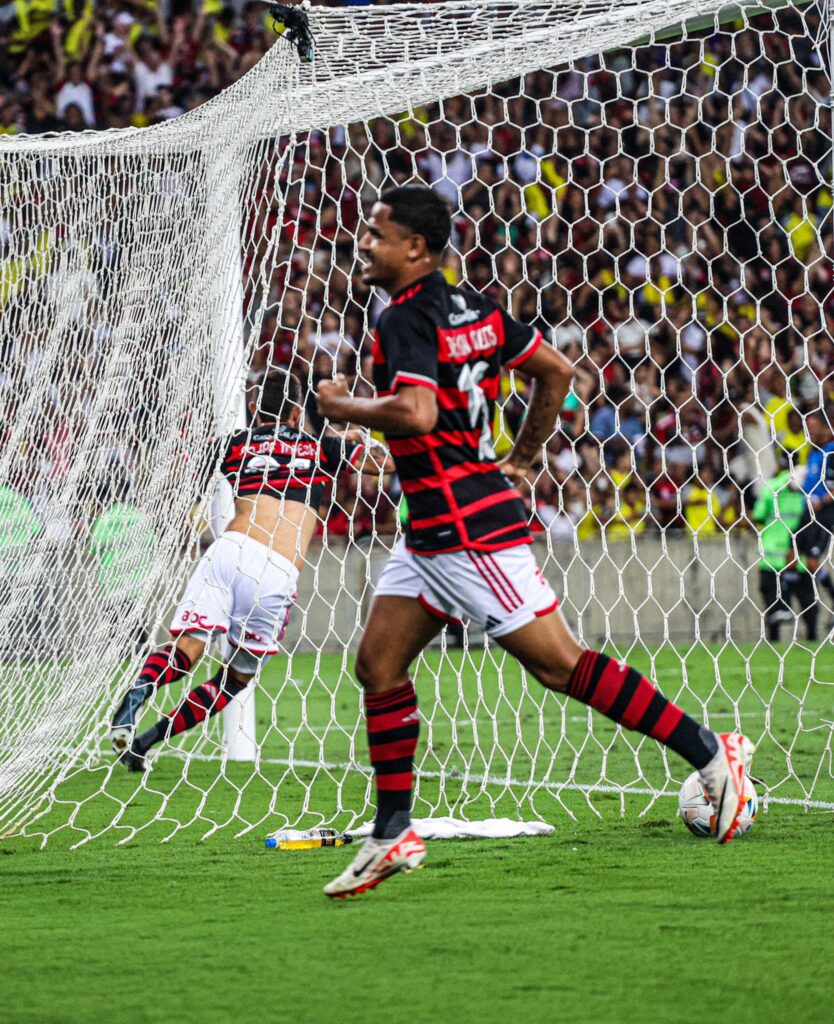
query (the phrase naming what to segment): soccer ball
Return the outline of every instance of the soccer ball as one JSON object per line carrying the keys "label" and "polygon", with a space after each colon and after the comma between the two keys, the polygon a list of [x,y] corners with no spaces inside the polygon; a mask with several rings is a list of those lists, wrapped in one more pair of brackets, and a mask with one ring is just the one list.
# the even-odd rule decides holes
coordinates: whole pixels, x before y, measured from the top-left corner
{"label": "soccer ball", "polygon": [[[708,795],[701,783],[697,772],[693,772],[683,783],[679,796],[679,814],[693,835],[704,838],[715,837],[716,820],[714,810]],[[740,814],[736,837],[745,833],[752,827],[758,812],[758,797],[753,784],[749,777],[745,776],[744,784],[745,792],[745,804]]]}

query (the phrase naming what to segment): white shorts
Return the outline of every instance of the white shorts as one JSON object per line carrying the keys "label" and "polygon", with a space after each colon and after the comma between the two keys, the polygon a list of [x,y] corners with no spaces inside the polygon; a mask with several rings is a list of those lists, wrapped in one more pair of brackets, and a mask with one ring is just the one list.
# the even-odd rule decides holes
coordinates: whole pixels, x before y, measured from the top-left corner
{"label": "white shorts", "polygon": [[215,541],[202,557],[190,579],[173,618],[170,631],[174,636],[184,633],[226,633],[232,645],[256,654],[276,654],[285,631],[292,606],[297,595],[298,569],[293,563],[261,543],[236,532],[227,532]]}
{"label": "white shorts", "polygon": [[405,542],[401,539],[383,570],[375,591],[376,595],[413,597],[428,611],[442,621],[458,623],[465,616],[493,637],[506,635],[551,612],[558,606],[558,599],[539,568],[528,544],[490,553],[468,550],[436,555],[417,555],[407,549]]}

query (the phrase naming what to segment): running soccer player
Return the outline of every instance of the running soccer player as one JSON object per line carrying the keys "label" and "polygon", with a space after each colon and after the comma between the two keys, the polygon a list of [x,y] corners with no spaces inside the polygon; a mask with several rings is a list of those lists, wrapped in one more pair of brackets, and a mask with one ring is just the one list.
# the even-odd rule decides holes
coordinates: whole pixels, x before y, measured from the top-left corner
{"label": "running soccer player", "polygon": [[[754,750],[751,741],[737,733],[717,735],[687,716],[637,671],[603,653],[581,648],[567,627],[552,589],[535,564],[524,506],[516,487],[551,433],[572,379],[571,365],[532,328],[517,322],[485,295],[448,285],[438,266],[450,236],[450,215],[441,197],[426,187],[411,185],[390,189],[375,204],[359,244],[364,283],[381,287],[393,297],[379,319],[374,348],[375,398],[351,398],[343,379],[319,384],[318,403],[321,415],[383,431],[410,506],[406,536],[395,549],[380,578],[356,660],[356,674],[364,689],[370,756],[376,779],[377,811],[373,833],[351,865],[324,889],[329,897],[343,897],[368,890],[395,873],[421,865],[426,847],[410,826],[414,756],[419,734],[419,712],[408,666],[449,620],[468,616],[548,688],[571,695],[623,725],[661,741],[698,769],[716,809],[718,842],[732,839],[743,803],[743,774]],[[528,411],[509,454],[498,463],[493,458],[491,426],[502,368],[521,370],[535,382]]]}
{"label": "running soccer player", "polygon": [[[358,443],[330,435],[317,439],[298,430],[303,401],[298,379],[284,370],[273,369],[264,380],[259,408],[252,402],[253,426],[236,432],[229,440],[220,470],[232,485],[235,497],[235,517],[198,563],[172,619],[170,644],[149,654],[133,687],[126,694],[113,719],[109,737],[120,759],[130,770],[147,770],[146,754],[155,743],[178,734],[217,714],[248,684],[260,666],[279,650],[296,592],[298,576],[317,523],[317,513],[326,483],[346,467],[378,474],[394,469],[386,453],[377,453]],[[233,654],[211,679],[192,689],[182,703],[142,734],[135,733],[139,712],[156,689],[184,677],[195,665],[216,633],[227,634]]]}

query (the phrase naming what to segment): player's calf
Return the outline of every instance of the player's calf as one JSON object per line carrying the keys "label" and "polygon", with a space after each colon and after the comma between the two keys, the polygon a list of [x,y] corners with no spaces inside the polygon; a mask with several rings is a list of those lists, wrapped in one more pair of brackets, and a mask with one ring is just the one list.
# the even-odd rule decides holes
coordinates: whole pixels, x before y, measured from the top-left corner
{"label": "player's calf", "polygon": [[624,727],[638,731],[664,743],[696,768],[716,810],[717,820],[716,835],[719,843],[726,843],[734,836],[744,801],[744,776],[755,749],[751,741],[739,733],[716,734],[694,720],[660,692],[652,682],[622,661],[616,661],[600,652],[584,651],[570,677],[568,693],[604,714]]}
{"label": "player's calf", "polygon": [[700,772],[710,763],[719,751],[720,741],[717,735],[697,722],[664,696],[650,680],[627,664],[600,652],[583,648],[578,644],[561,616],[557,612],[499,640],[503,646],[520,661],[543,685],[568,695],[588,705],[624,727],[646,734],[671,748]]}
{"label": "player's calf", "polygon": [[[640,732],[668,746],[698,770],[718,812],[718,842],[727,842],[734,834],[744,797],[743,777],[754,751],[753,743],[739,734],[716,734],[697,722],[661,693],[651,681],[629,665],[597,651],[582,649],[576,658],[575,642],[570,636],[570,644],[550,644],[551,657],[543,657],[534,643],[526,644],[520,653],[522,662],[545,685],[568,694],[598,711],[625,728]],[[531,641],[538,639],[545,649],[547,636],[530,636]],[[564,664],[566,660],[575,662],[567,675]],[[511,649],[515,646],[511,640],[507,645]]]}

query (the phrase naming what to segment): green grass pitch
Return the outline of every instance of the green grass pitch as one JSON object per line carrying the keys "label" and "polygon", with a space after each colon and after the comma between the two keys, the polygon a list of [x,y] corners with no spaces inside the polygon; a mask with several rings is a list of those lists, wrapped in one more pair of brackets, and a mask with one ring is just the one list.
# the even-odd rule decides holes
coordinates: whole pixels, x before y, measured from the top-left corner
{"label": "green grass pitch", "polygon": [[[639,746],[639,770],[629,741],[597,716],[591,734],[581,707],[550,696],[524,693],[516,670],[475,650],[469,657],[433,652],[418,673],[426,753],[417,813],[539,814],[557,826],[552,838],[430,843],[425,870],[384,883],[377,891],[344,904],[327,902],[320,889],[352,855],[350,849],[290,853],[264,850],[263,835],[300,811],[308,762],[323,759],[334,767],[312,785],[313,803],[331,816],[339,782],[344,806],[362,806],[368,784],[363,773],[343,766],[366,757],[361,731],[352,750],[358,704],[342,657],[275,659],[264,685],[276,701],[258,701],[263,765],[229,765],[222,779],[213,761],[184,761],[168,751],[146,781],[110,769],[107,756],[72,776],[59,790],[60,801],[32,831],[50,831],[73,815],[73,828],[56,831],[43,851],[32,838],[0,843],[2,986],[0,1021],[12,1024],[198,1022],[473,1022],[478,1021],[673,1022],[715,1017],[751,1022],[828,1021],[834,980],[834,814],[789,804],[773,804],[748,835],[724,848],[692,838],[674,816],[674,801],[635,794],[622,803],[615,794],[584,795],[582,785],[601,782],[643,789],[664,781],[662,758],[652,742]],[[784,772],[786,748],[796,773],[808,783],[819,767],[813,798],[834,801],[831,749],[834,650],[828,645],[815,656],[795,648],[781,663],[768,649],[631,654],[638,668],[653,669],[664,689],[696,713],[705,700],[717,727],[731,728],[734,702],[760,747],[753,770],[790,801],[802,791]],[[114,844],[163,808],[161,820],[120,846]],[[119,826],[73,852],[69,845],[102,830],[119,814]],[[515,783],[529,773],[534,753],[536,792],[528,797]],[[273,785],[283,777],[282,801],[269,809]],[[436,772],[454,775],[441,800]],[[455,722],[432,698],[437,689]],[[201,840],[216,821],[230,825]],[[688,769],[669,760],[677,779]]]}

